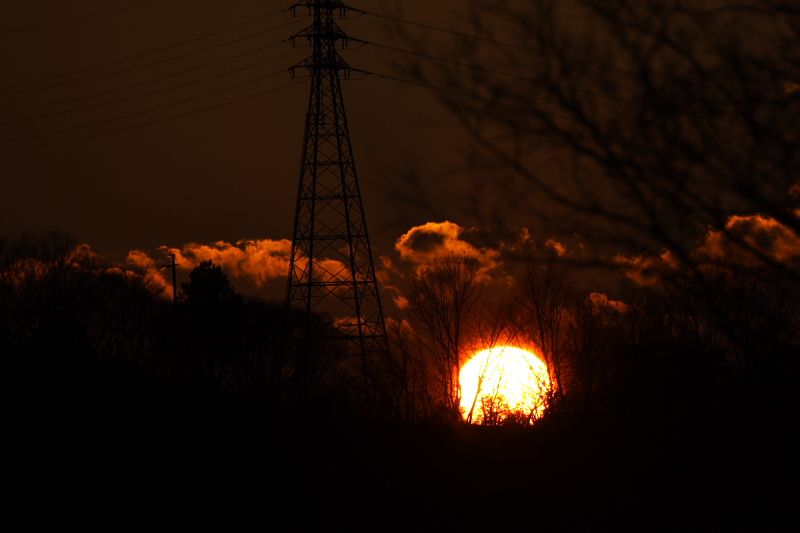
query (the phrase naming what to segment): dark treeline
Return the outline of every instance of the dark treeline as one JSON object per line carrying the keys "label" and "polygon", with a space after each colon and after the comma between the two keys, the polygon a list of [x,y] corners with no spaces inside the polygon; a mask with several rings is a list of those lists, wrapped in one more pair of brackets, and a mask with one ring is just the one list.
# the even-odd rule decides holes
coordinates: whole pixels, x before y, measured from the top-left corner
{"label": "dark treeline", "polygon": [[[220,267],[205,261],[192,271],[174,304],[158,281],[146,272],[107,264],[68,235],[54,231],[40,237],[28,234],[3,242],[0,259],[0,340],[6,361],[22,365],[42,363],[121,366],[150,379],[202,390],[258,396],[278,409],[300,408],[332,416],[447,422],[460,418],[458,369],[478,350],[508,344],[534,350],[548,365],[553,387],[545,400],[547,414],[613,415],[636,411],[681,419],[710,408],[778,411],[796,405],[800,379],[800,285],[791,278],[771,276],[769,269],[732,264],[709,266],[703,275],[681,274],[636,288],[615,302],[602,293],[577,289],[567,270],[551,259],[530,262],[508,298],[498,300],[479,287],[477,267],[459,256],[444,257],[419,270],[411,287],[406,321],[389,323],[390,352],[376,357],[367,369],[374,392],[364,395],[361,365],[349,360],[342,346],[324,339],[333,336],[332,320],[319,314],[308,318],[282,304],[237,294]],[[518,423],[514,412],[485,418]]]}
{"label": "dark treeline", "polygon": [[[651,420],[704,418],[712,411],[736,417],[797,408],[800,377],[800,285],[790,278],[773,276],[770,268],[729,263],[710,265],[701,273],[677,273],[631,290],[619,301],[610,300],[605,294],[577,288],[567,269],[550,258],[531,262],[512,290],[512,297],[499,301],[479,289],[476,267],[462,257],[443,258],[420,270],[410,292],[408,311],[410,323],[389,328],[394,350],[382,373],[392,378],[395,416],[415,420],[458,418],[458,370],[474,351],[494,346],[511,345],[531,349],[546,361],[553,387],[545,401],[546,413],[588,416],[639,416]],[[529,414],[509,412],[483,418],[494,423],[530,421]]]}
{"label": "dark treeline", "polygon": [[[578,289],[567,270],[552,260],[531,261],[505,300],[482,288],[475,265],[458,256],[445,257],[419,270],[409,293],[408,322],[389,321],[390,352],[374,359],[367,369],[373,392],[364,395],[362,371],[335,342],[322,342],[334,329],[330,318],[287,311],[283,304],[236,294],[221,268],[206,261],[192,271],[175,303],[148,272],[109,265],[65,233],[53,232],[41,236],[26,234],[0,242],[0,350],[6,366],[4,379],[27,451],[33,451],[35,495],[61,475],[70,480],[52,491],[73,505],[67,486],[76,479],[104,480],[108,468],[127,481],[124,493],[149,506],[168,496],[154,482],[203,498],[240,503],[252,486],[286,485],[285,493],[310,491],[333,506],[355,494],[386,512],[396,504],[443,514],[461,498],[488,497],[502,487],[516,487],[503,500],[524,509],[534,500],[549,502],[540,519],[547,524],[648,523],[661,497],[680,510],[710,490],[718,510],[746,492],[754,472],[769,495],[776,491],[774,472],[792,473],[797,468],[792,434],[798,417],[800,293],[797,283],[752,266],[714,264],[701,276],[687,272],[640,287],[615,301],[600,293]],[[545,416],[486,410],[483,423],[512,426],[492,430],[458,424],[458,369],[476,349],[509,344],[535,350],[546,362],[554,384],[543,400]],[[524,514],[510,513],[496,523],[519,523]],[[151,487],[146,494],[133,489],[140,483]],[[648,496],[636,489],[643,483],[653,492]]]}
{"label": "dark treeline", "polygon": [[330,405],[337,363],[337,345],[310,341],[298,350],[284,351],[284,343],[301,330],[309,339],[322,338],[333,328],[329,319],[317,315],[309,317],[286,309],[282,303],[237,294],[221,268],[206,261],[190,272],[190,281],[182,284],[177,303],[172,301],[160,280],[146,271],[127,266],[112,266],[64,232],[52,231],[42,236],[25,233],[13,240],[4,239],[0,251],[0,344],[5,359],[13,364],[32,369],[49,364],[67,368],[113,368],[174,387],[209,392],[239,393],[257,396],[282,404],[308,406],[311,398],[324,395]]}

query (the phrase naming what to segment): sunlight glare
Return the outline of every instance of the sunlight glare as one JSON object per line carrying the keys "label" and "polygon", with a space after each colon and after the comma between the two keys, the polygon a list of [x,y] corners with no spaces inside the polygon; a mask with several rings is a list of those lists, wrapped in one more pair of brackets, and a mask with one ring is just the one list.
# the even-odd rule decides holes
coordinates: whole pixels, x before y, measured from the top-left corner
{"label": "sunlight glare", "polygon": [[524,423],[539,419],[544,413],[546,397],[551,388],[547,367],[536,355],[523,349],[507,346],[501,346],[479,352],[463,366],[460,373],[461,395],[461,409],[464,420],[472,423],[493,425],[504,422],[510,415]]}

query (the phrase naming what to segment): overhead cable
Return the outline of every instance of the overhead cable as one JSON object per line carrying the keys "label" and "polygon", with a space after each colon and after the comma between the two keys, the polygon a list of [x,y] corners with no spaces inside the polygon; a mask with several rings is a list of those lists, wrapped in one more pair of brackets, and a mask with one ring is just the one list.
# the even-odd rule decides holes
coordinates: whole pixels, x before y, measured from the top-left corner
{"label": "overhead cable", "polygon": [[[478,70],[522,81],[533,83],[543,84],[543,80],[513,74],[472,64],[446,59],[423,53],[394,47],[371,42],[366,42],[366,44],[372,45],[380,48],[412,55],[475,70]],[[622,102],[629,103],[636,103],[629,99],[592,91],[575,89],[575,87],[559,85],[560,87],[569,89],[577,92]]]}
{"label": "overhead cable", "polygon": [[[546,82],[538,79],[512,74],[505,72],[476,65],[442,58],[420,52],[412,51],[381,44],[363,41],[366,44],[376,46],[380,48],[404,53],[420,57],[471,69],[490,73],[522,81],[539,84],[545,84]],[[637,105],[642,105],[638,101],[627,98],[615,96],[590,90],[578,89],[570,85],[556,84],[551,85],[565,90],[611,100],[628,104]],[[715,118],[713,121],[741,127],[746,126],[743,123],[727,119],[719,118]]]}
{"label": "overhead cable", "polygon": [[0,150],[0,153],[12,152],[47,146],[91,138],[144,127],[173,120],[238,103],[244,101],[253,99],[307,82],[304,80],[300,80],[295,82],[263,92],[229,101],[204,108],[140,124],[133,125],[112,130],[61,140],[20,147],[5,149]]}
{"label": "overhead cable", "polygon": [[152,1],[113,10],[81,16],[70,19],[52,22],[44,24],[0,32],[0,35],[3,35],[15,33],[63,24],[76,21],[117,13],[154,4],[163,2],[165,0],[152,0]]}
{"label": "overhead cable", "polygon": [[[0,125],[60,115],[114,104],[148,96],[204,82],[221,77],[260,66],[305,52],[304,50],[297,50],[281,56],[229,71],[189,82],[141,94],[77,108],[11,120],[0,122]],[[116,89],[99,94],[106,94],[110,92],[115,92],[138,85],[149,83],[155,80],[151,80],[120,89]],[[162,77],[158,79],[172,77],[181,73]],[[195,70],[203,67],[197,67],[188,71]],[[89,97],[83,97],[79,99],[84,99]]]}
{"label": "overhead cable", "polygon": [[[66,73],[21,83],[13,84],[0,87],[1,90],[27,85],[69,76],[136,59],[161,52],[227,32],[271,17],[287,11],[287,9],[283,9],[273,13],[211,33],[185,41],[133,56],[128,57]],[[173,58],[177,59],[237,42],[252,37],[280,29],[297,23],[298,21],[293,22],[239,39]],[[141,68],[171,60],[169,59],[135,68]],[[65,85],[67,84],[60,84],[38,89],[32,89],[32,91]],[[18,92],[0,96],[9,96],[13,94],[21,94]],[[126,72],[133,69],[128,69],[114,73]],[[80,81],[86,81],[97,78],[88,78]]]}
{"label": "overhead cable", "polygon": [[69,132],[92,127],[129,118],[157,111],[189,102],[224,92],[269,78],[289,71],[287,70],[282,70],[277,72],[215,91],[162,106],[126,115],[105,120],[90,124],[79,126],[18,139],[14,139],[6,141],[0,141],[0,145],[5,144],[10,144]]}
{"label": "overhead cable", "polygon": [[[527,106],[469,93],[437,86],[419,81],[410,80],[371,72],[358,69],[352,69],[367,75],[372,75],[380,78],[429,89],[435,91],[472,99],[488,102],[513,110],[532,112],[574,122],[581,122],[586,123],[588,119],[584,117],[579,117],[547,111],[531,106]],[[622,131],[641,135],[646,133],[640,129],[599,122],[595,122],[592,126],[610,131]],[[753,158],[753,156],[734,149],[720,148],[718,151],[741,157]],[[707,147],[696,142],[688,141],[684,144],[702,150],[708,149]],[[775,159],[766,155],[757,159],[770,160]],[[738,126],[745,126],[744,124],[732,123]],[[714,120],[721,122],[729,122],[722,120]]]}
{"label": "overhead cable", "polygon": [[393,16],[375,13],[367,11],[363,11],[364,14],[405,24],[448,34],[486,43],[527,52],[540,53],[557,57],[565,60],[587,64],[609,70],[627,74],[639,75],[640,71],[615,66],[602,64],[579,58],[574,58],[551,52],[545,52],[535,48],[506,42],[495,39],[473,35],[466,33],[408,20]]}

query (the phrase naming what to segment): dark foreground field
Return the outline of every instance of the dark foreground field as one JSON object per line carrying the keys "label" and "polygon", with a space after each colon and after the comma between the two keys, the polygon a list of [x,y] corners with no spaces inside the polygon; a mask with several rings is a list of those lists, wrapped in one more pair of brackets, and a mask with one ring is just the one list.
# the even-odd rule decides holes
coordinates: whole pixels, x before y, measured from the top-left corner
{"label": "dark foreground field", "polygon": [[258,399],[205,393],[173,383],[154,383],[124,369],[92,364],[82,366],[41,362],[4,373],[9,420],[6,486],[12,489],[11,509],[29,526],[44,524],[61,527],[71,524],[117,530],[171,529],[198,527],[236,531],[248,526],[286,531],[343,525],[355,530],[484,530],[506,527],[535,531],[796,531],[799,504],[796,418],[786,414],[758,414],[750,410],[657,420],[632,417],[611,420],[545,419],[535,428],[495,428],[357,421],[343,417],[275,413]]}

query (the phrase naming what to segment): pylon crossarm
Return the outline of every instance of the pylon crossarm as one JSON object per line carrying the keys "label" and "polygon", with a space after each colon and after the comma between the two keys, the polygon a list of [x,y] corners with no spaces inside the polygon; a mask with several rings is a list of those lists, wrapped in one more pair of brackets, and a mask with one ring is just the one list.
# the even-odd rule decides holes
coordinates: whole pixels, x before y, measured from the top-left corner
{"label": "pylon crossarm", "polygon": [[[310,313],[322,313],[332,318],[338,329],[320,337],[318,332],[308,332],[318,342],[342,341],[347,353],[361,355],[363,375],[367,389],[370,360],[387,350],[385,325],[368,233],[341,90],[341,79],[355,73],[368,73],[350,67],[337,51],[352,42],[364,43],[351,38],[336,24],[336,19],[344,17],[351,8],[338,0],[308,0],[296,3],[291,9],[296,15],[305,8],[314,17],[311,25],[293,38],[293,43],[308,43],[312,48],[311,56],[291,69],[293,76],[298,69],[306,71],[312,79],[305,130],[287,289],[287,304]],[[292,342],[312,342],[295,335]]]}

